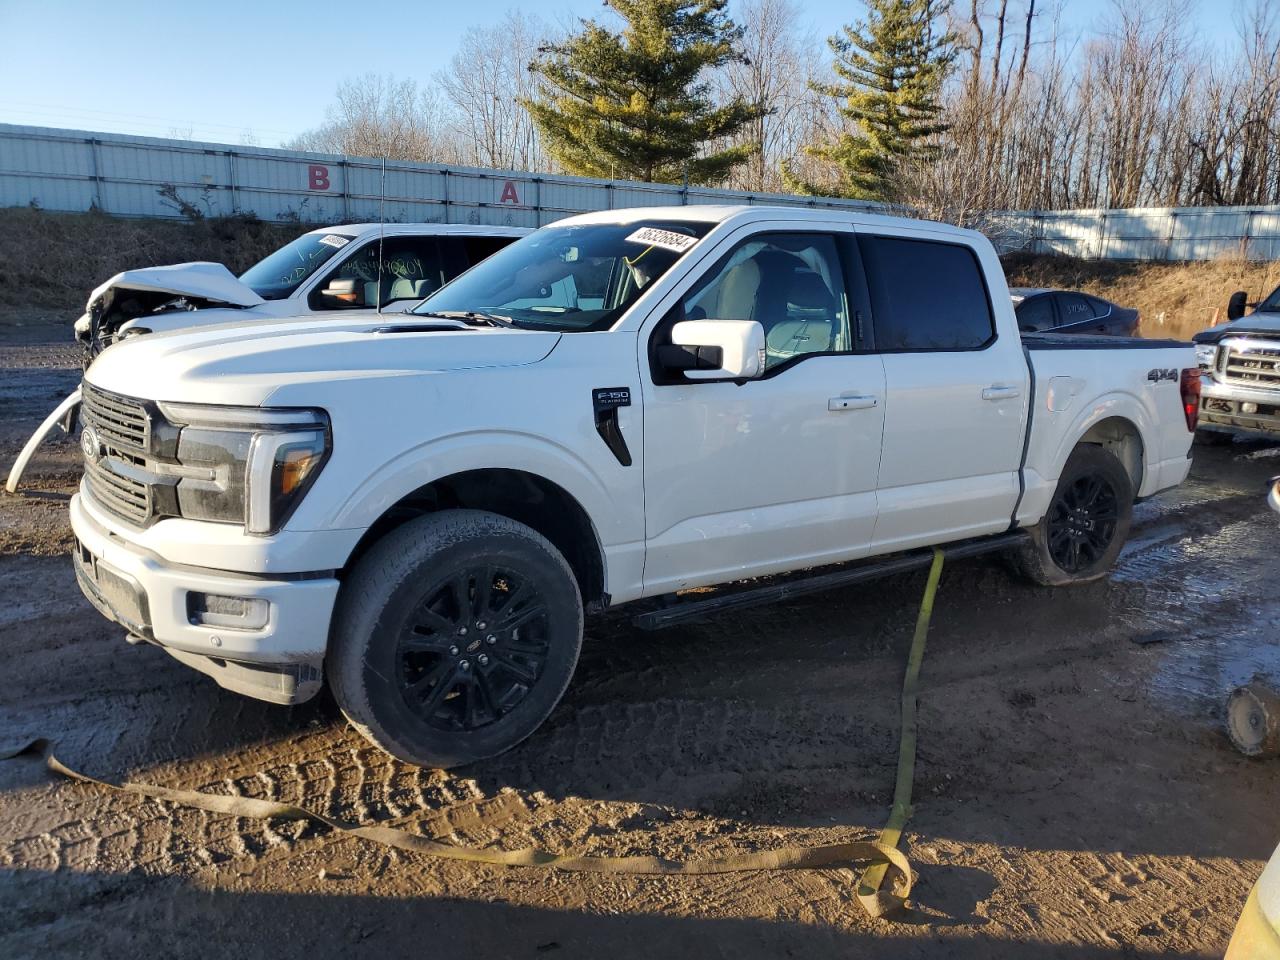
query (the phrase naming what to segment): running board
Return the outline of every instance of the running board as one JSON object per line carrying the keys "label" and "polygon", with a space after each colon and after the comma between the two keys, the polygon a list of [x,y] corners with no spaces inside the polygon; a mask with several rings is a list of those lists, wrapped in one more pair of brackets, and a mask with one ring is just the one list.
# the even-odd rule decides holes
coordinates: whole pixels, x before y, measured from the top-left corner
{"label": "running board", "polygon": [[[696,600],[682,601],[670,606],[637,614],[632,621],[633,625],[643,630],[657,630],[711,615],[785,600],[927,567],[932,562],[933,550],[929,549],[904,554],[888,559],[871,561],[762,586]],[[1011,549],[1022,545],[1029,540],[1028,533],[1017,531],[948,545],[942,548],[947,562]]]}

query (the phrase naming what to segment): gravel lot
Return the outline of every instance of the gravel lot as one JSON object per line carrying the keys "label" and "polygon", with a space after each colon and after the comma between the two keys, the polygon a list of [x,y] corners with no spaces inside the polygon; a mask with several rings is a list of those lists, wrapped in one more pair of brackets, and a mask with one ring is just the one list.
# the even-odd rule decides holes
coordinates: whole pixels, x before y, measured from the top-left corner
{"label": "gravel lot", "polygon": [[[1111,580],[1060,592],[1023,585],[996,558],[958,563],[945,570],[924,670],[916,806],[905,846],[918,870],[921,913],[909,922],[871,922],[860,913],[848,869],[693,878],[607,878],[450,863],[390,851],[316,827],[225,818],[50,777],[33,757],[0,763],[0,956],[303,957],[424,952],[437,956],[583,957],[744,956],[972,957],[1221,956],[1247,891],[1280,836],[1280,762],[1250,762],[1233,753],[1221,729],[1226,692],[1259,671],[1280,681],[1277,524],[1264,507],[1263,480],[1280,469],[1280,448],[1244,443],[1198,450],[1191,480],[1177,491],[1138,506],[1133,538]],[[24,497],[0,497],[0,741],[54,737],[66,762],[101,776],[293,801],[347,820],[403,825],[454,843],[612,854],[656,852],[673,858],[872,836],[886,814],[894,780],[900,676],[923,579],[920,573],[651,634],[635,631],[621,613],[593,622],[574,684],[547,724],[512,754],[450,773],[415,769],[387,759],[348,728],[327,696],[299,708],[273,707],[230,694],[155,648],[132,647],[79,596],[69,560],[66,503],[78,482],[77,445],[66,438],[41,450]],[[5,471],[35,424],[77,383],[76,356],[61,325],[0,325],[0,467]]]}

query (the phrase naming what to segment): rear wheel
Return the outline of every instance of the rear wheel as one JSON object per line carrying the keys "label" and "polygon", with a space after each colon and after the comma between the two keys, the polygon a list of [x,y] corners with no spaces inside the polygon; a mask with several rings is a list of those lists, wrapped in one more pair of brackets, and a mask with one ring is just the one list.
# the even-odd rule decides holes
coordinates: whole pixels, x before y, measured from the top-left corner
{"label": "rear wheel", "polygon": [[1127,537],[1131,521],[1134,495],[1131,480],[1123,465],[1101,446],[1083,443],[1069,457],[1050,505],[1041,521],[1030,530],[1031,540],[1020,552],[1017,559],[1024,574],[1041,585],[1064,585],[1091,581],[1104,576],[1113,565]]}
{"label": "rear wheel", "polygon": [[376,745],[402,760],[423,766],[448,767],[497,755],[520,742],[544,721],[565,691],[576,664],[582,640],[583,614],[576,579],[561,553],[534,530],[500,515],[455,509],[419,518],[390,533],[358,562],[342,589],[327,661],[335,697],[350,722]]}

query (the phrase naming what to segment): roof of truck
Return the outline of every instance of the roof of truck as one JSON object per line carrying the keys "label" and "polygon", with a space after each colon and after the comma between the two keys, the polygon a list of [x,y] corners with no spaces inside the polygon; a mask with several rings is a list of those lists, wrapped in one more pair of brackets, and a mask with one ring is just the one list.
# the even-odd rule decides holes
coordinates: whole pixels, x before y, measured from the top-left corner
{"label": "roof of truck", "polygon": [[626,223],[644,220],[655,220],[718,223],[734,220],[748,222],[776,219],[827,222],[844,219],[862,226],[871,227],[911,226],[925,228],[934,233],[953,235],[958,238],[971,239],[981,236],[974,231],[935,221],[870,213],[856,208],[843,209],[780,204],[722,205],[691,204],[686,206],[664,206],[638,207],[596,211],[572,216],[556,222],[560,224],[579,223]]}
{"label": "roof of truck", "polygon": [[381,230],[388,236],[403,236],[440,235],[520,237],[532,232],[531,228],[505,226],[419,222],[381,224],[373,222],[334,225],[317,228],[309,232],[326,234],[333,233],[357,236]]}

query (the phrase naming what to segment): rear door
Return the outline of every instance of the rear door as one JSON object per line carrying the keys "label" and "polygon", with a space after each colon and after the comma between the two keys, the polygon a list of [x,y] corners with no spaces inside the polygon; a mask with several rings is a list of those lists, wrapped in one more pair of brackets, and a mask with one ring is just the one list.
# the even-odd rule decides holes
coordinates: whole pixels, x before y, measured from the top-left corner
{"label": "rear door", "polygon": [[879,509],[872,545],[876,553],[1000,531],[1008,527],[1017,496],[1030,378],[1019,337],[997,337],[994,310],[979,259],[969,245],[908,235],[860,233],[859,244],[871,299],[875,349],[884,360],[886,391],[884,435],[877,485]]}

